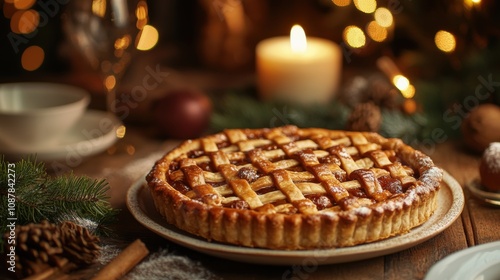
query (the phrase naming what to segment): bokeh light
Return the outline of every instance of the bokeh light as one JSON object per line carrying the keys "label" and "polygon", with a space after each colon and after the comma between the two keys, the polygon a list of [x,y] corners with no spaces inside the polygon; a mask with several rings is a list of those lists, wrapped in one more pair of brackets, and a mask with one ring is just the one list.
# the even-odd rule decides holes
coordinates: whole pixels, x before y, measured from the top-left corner
{"label": "bokeh light", "polygon": [[137,50],[146,51],[152,49],[157,43],[159,39],[159,34],[158,30],[154,27],[150,25],[145,25],[138,36],[138,41],[136,45]]}
{"label": "bokeh light", "polygon": [[127,154],[132,155],[134,155],[136,151],[136,150],[135,146],[131,145],[126,145],[125,149],[127,153]]}
{"label": "bokeh light", "polygon": [[44,60],[45,56],[44,50],[40,47],[35,45],[34,46],[30,46],[25,49],[21,57],[21,64],[23,68],[24,69],[28,71],[33,71],[39,68],[42,64]]}
{"label": "bokeh light", "polygon": [[106,10],[106,0],[93,0],[92,3],[92,13],[97,16],[102,18],[105,16]]}
{"label": "bokeh light", "polygon": [[11,29],[14,33],[21,34],[28,34],[36,30],[39,24],[40,17],[38,12],[29,8],[28,10],[20,10],[14,13],[11,19],[10,25]]}
{"label": "bokeh light", "polygon": [[116,39],[114,44],[114,48],[117,50],[123,50],[128,48],[130,44],[131,39],[130,35],[127,34],[121,37]]}
{"label": "bokeh light", "polygon": [[354,0],[354,4],[357,9],[362,12],[367,13],[369,14],[374,12],[377,6],[377,4],[376,0]]}
{"label": "bokeh light", "polygon": [[116,87],[116,79],[114,75],[108,75],[104,80],[104,84],[107,90],[110,91]]}
{"label": "bokeh light", "polygon": [[372,21],[367,25],[366,30],[367,32],[369,37],[375,41],[380,42],[384,41],[387,38],[388,34],[387,29],[381,26],[375,21]]}
{"label": "bokeh light", "polygon": [[464,6],[468,9],[470,9],[481,4],[481,0],[464,0]]}
{"label": "bokeh light", "polygon": [[146,1],[139,1],[137,5],[135,13],[136,13],[137,20],[136,24],[136,28],[141,29],[143,29],[146,25],[148,22],[148,7]]}
{"label": "bokeh light", "polygon": [[385,27],[390,27],[393,23],[393,16],[391,12],[386,8],[381,7],[375,10],[374,17],[375,20],[380,26]]}
{"label": "bokeh light", "polygon": [[456,43],[455,36],[451,33],[447,31],[441,30],[436,33],[435,38],[435,43],[438,49],[439,49],[444,52],[452,52],[454,51],[456,47]]}
{"label": "bokeh light", "polygon": [[401,91],[402,94],[404,98],[413,98],[415,95],[415,91],[416,93],[415,87],[411,84],[409,84],[406,88],[406,89]]}
{"label": "bokeh light", "polygon": [[344,41],[350,46],[354,48],[359,48],[363,47],[366,43],[366,37],[362,29],[356,26],[347,26],[344,30],[343,35]]}
{"label": "bokeh light", "polygon": [[414,99],[408,98],[409,99],[405,99],[403,103],[403,110],[408,114],[412,114],[416,113],[416,112],[418,108],[417,102]]}
{"label": "bokeh light", "polygon": [[332,2],[336,5],[340,7],[348,6],[351,2],[350,0],[332,0]]}
{"label": "bokeh light", "polygon": [[21,10],[28,9],[30,8],[35,4],[35,0],[14,0],[13,3],[15,8]]}
{"label": "bokeh light", "polygon": [[[4,16],[9,22],[12,33],[23,35],[32,34],[40,27],[40,21],[48,19],[41,16],[48,16],[42,13],[47,12],[43,5],[40,13],[32,7],[38,2],[35,0],[4,0],[0,5]],[[154,47],[159,41],[159,33],[156,28],[148,24],[148,7],[145,0],[139,0],[134,12],[137,17],[136,27],[140,30],[139,34],[136,38],[136,45],[139,50],[148,50]],[[25,47],[20,57],[22,68],[27,71],[33,71],[39,68],[43,63],[45,59],[45,52],[42,47],[35,45]],[[131,44],[133,39],[129,34],[115,40],[114,48],[116,57],[122,57]],[[91,9],[93,14],[100,17],[104,17],[108,11],[106,5],[108,0],[91,0]],[[116,63],[112,65],[103,65],[103,67],[114,72],[119,72],[124,67],[123,63]],[[114,81],[114,77],[108,76],[106,83],[106,88],[111,88],[115,87],[116,81]]]}
{"label": "bokeh light", "polygon": [[126,126],[122,125],[120,125],[116,130],[116,137],[121,139],[125,137],[126,133]]}
{"label": "bokeh light", "polygon": [[397,75],[393,77],[393,84],[402,92],[407,90],[410,85],[410,83],[408,79],[405,76],[401,75]]}

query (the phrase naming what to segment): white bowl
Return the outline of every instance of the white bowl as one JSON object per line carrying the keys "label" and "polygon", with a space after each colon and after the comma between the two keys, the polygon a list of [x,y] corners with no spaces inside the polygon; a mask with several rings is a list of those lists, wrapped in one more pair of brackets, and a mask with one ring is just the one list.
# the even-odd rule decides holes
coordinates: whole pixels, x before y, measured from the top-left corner
{"label": "white bowl", "polygon": [[0,144],[10,147],[23,147],[41,148],[57,144],[58,140],[81,118],[87,107],[90,101],[90,96],[88,92],[80,88],[68,85],[51,83],[10,83],[6,84],[0,84]]}

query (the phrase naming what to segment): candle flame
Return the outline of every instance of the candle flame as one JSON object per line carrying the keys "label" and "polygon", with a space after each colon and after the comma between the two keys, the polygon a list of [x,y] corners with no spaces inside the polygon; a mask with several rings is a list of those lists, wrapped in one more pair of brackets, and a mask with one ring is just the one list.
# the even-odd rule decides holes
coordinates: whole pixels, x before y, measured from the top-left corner
{"label": "candle flame", "polygon": [[307,41],[306,37],[305,32],[301,26],[299,25],[294,25],[291,30],[290,35],[290,40],[291,48],[294,53],[302,53],[306,51],[307,49]]}

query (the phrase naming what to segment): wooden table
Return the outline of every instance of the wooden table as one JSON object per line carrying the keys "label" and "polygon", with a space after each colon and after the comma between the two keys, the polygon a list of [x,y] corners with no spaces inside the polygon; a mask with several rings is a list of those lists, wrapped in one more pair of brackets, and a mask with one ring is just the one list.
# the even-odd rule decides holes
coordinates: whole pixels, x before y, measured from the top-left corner
{"label": "wooden table", "polygon": [[[130,127],[124,142],[134,147],[130,154],[121,152],[111,155],[105,153],[89,158],[73,170],[77,174],[82,174],[97,178],[106,178],[110,185],[111,203],[122,210],[115,228],[123,242],[130,242],[140,237],[154,253],[160,248],[165,248],[177,255],[184,256],[196,263],[195,267],[207,269],[217,278],[224,279],[368,279],[422,279],[433,264],[450,254],[468,247],[493,241],[500,239],[500,209],[485,205],[472,197],[465,188],[465,207],[461,216],[451,226],[435,237],[412,248],[388,255],[354,262],[329,265],[285,266],[271,266],[242,263],[210,256],[176,245],[153,233],[139,224],[128,211],[125,204],[125,195],[132,183],[144,176],[158,156],[179,142],[175,141],[155,138],[153,133]],[[476,154],[470,154],[457,142],[450,141],[435,146],[429,153],[436,163],[456,179],[462,186],[479,176],[478,169],[480,157]]]}

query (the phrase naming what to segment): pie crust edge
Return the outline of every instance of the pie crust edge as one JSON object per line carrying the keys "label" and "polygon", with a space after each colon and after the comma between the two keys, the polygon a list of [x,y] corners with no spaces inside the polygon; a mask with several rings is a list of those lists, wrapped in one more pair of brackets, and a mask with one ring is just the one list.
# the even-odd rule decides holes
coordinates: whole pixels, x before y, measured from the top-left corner
{"label": "pie crust edge", "polygon": [[[248,247],[291,250],[344,247],[372,242],[403,234],[428,220],[437,207],[437,199],[442,179],[442,172],[427,155],[405,144],[399,139],[385,138],[376,133],[359,132],[370,141],[381,145],[383,149],[392,149],[405,162],[420,173],[416,183],[404,193],[383,202],[355,209],[307,215],[303,214],[263,213],[255,211],[229,208],[220,206],[212,206],[189,198],[180,193],[167,182],[165,175],[169,168],[169,162],[184,152],[201,146],[200,139],[186,141],[157,161],[147,176],[148,185],[157,211],[171,224],[190,233],[210,240]],[[318,128],[301,128],[297,130],[301,136],[320,134],[343,133],[348,136],[352,133],[345,131],[336,131]],[[224,132],[206,137],[225,138]],[[245,134],[262,129],[244,129]]]}

